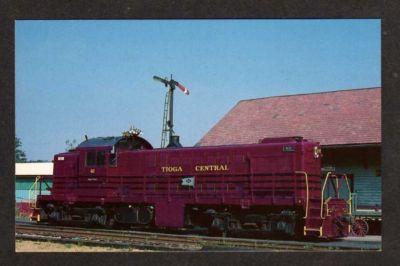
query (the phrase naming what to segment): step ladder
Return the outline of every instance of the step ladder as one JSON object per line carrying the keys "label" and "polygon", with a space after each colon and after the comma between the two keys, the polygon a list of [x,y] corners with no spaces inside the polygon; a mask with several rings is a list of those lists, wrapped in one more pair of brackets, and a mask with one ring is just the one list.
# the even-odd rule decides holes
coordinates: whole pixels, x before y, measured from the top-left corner
{"label": "step ladder", "polygon": [[318,234],[318,236],[322,236],[322,225],[323,221],[321,215],[321,198],[310,197],[310,192],[308,180],[308,173],[301,171],[296,171],[296,175],[297,174],[303,175],[305,179],[306,189],[306,199],[305,214],[303,218],[304,219],[303,234],[305,236],[310,235],[307,233],[311,233],[311,235],[315,235],[316,231]]}
{"label": "step ladder", "polygon": [[318,236],[322,236],[322,225],[323,221],[321,217],[321,199],[319,198],[309,198],[308,201],[308,205],[306,210],[306,214],[304,218],[305,220],[304,224],[303,231],[304,236],[309,235],[310,231],[313,236],[317,231],[318,235]]}

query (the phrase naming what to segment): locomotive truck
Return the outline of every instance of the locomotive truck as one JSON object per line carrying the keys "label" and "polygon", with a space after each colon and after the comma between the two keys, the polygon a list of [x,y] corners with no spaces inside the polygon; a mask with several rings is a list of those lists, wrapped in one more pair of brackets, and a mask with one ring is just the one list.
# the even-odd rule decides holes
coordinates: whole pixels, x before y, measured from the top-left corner
{"label": "locomotive truck", "polygon": [[233,230],[258,230],[263,232],[282,233],[294,236],[307,236],[329,238],[347,236],[351,230],[352,220],[350,199],[340,199],[338,193],[328,198],[324,197],[326,186],[332,183],[339,192],[339,186],[349,184],[346,175],[331,173],[322,176],[321,167],[321,149],[318,143],[300,137],[266,138],[255,144],[200,147],[175,147],[154,149],[149,142],[137,134],[132,134],[119,137],[108,137],[87,139],[74,149],[54,156],[54,167],[53,184],[50,195],[38,195],[36,207],[32,214],[32,220],[39,222],[60,223],[68,221],[76,221],[110,227],[121,225],[163,228],[206,228],[211,231],[226,232]]}

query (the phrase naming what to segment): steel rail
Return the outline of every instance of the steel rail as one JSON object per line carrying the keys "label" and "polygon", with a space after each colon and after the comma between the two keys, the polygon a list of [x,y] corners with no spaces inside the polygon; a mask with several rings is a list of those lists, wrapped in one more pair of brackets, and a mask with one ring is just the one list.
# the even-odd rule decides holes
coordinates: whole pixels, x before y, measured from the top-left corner
{"label": "steel rail", "polygon": [[105,232],[101,231],[80,229],[64,227],[60,228],[54,227],[49,228],[45,227],[27,226],[16,225],[16,231],[19,235],[23,235],[55,237],[74,239],[84,242],[89,241],[100,241],[110,243],[121,243],[130,244],[134,246],[161,246],[165,248],[189,250],[197,248],[193,244],[182,241],[177,241],[173,239],[169,240],[169,239],[158,238],[150,235],[136,234],[124,234],[121,232]]}
{"label": "steel rail", "polygon": [[[53,226],[30,224],[16,224],[16,234],[18,238],[26,237],[48,237],[53,238],[57,237],[65,239],[75,239],[79,242],[94,242],[98,243],[103,242],[112,245],[112,243],[140,247],[153,247],[174,250],[190,250],[190,251],[206,249],[212,247],[237,248],[255,250],[291,250],[296,251],[319,250],[331,250],[332,247],[318,243],[302,242],[278,240],[264,240],[241,238],[234,238],[212,237],[196,235],[182,235],[150,232],[121,230],[91,229],[85,228],[58,226]],[[345,250],[356,250],[358,248],[342,246],[334,249]],[[369,249],[376,250],[374,247]]]}

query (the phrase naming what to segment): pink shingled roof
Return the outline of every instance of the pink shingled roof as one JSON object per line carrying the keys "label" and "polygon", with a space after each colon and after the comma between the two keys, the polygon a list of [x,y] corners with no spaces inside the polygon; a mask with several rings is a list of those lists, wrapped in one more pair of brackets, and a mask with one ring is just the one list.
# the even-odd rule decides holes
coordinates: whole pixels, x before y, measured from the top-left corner
{"label": "pink shingled roof", "polygon": [[285,96],[281,96],[246,100],[240,101],[197,143],[202,146],[247,143],[256,143],[261,139],[267,137],[302,136],[307,139],[317,141],[324,145],[381,143],[381,88],[369,88],[365,89],[358,89]]}

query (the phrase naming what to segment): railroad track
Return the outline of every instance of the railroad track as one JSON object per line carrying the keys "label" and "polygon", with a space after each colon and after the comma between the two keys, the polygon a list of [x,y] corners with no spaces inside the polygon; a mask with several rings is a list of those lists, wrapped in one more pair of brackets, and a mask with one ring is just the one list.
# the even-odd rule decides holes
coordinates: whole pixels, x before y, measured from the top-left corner
{"label": "railroad track", "polygon": [[341,246],[333,248],[325,243],[273,240],[264,240],[241,238],[212,237],[197,235],[183,235],[160,233],[139,231],[121,230],[92,229],[75,227],[57,226],[42,225],[23,223],[16,223],[16,238],[23,239],[48,240],[52,241],[63,242],[116,246],[132,247],[145,249],[194,251],[222,249],[246,250],[301,251],[350,250],[376,250],[380,247],[356,248],[353,246]]}

